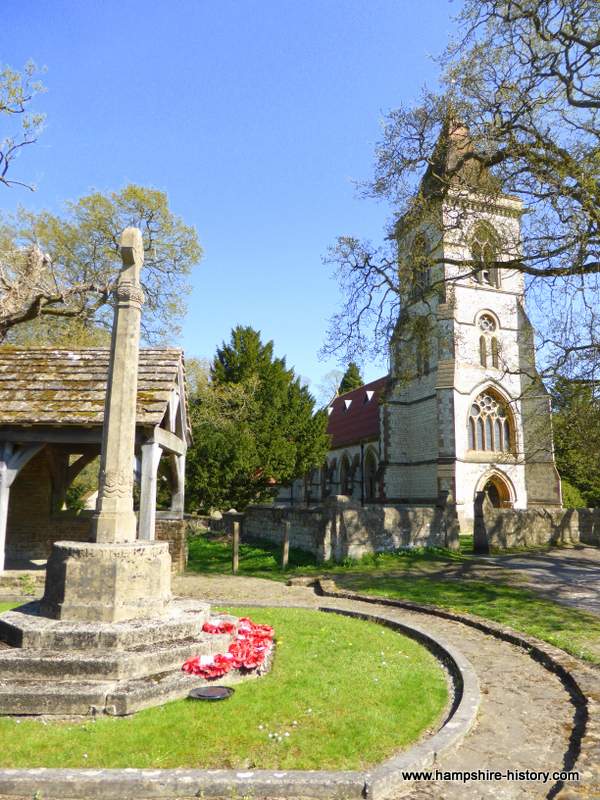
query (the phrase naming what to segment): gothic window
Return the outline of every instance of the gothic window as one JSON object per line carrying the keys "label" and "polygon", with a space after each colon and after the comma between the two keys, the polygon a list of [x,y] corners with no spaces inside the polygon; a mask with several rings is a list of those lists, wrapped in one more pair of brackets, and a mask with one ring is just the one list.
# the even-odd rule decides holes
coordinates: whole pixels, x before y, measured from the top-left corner
{"label": "gothic window", "polygon": [[493,228],[489,224],[481,223],[475,227],[471,242],[471,253],[473,260],[479,264],[479,268],[476,267],[475,278],[478,283],[496,288],[500,286],[499,272],[495,265],[497,258],[497,237]]}
{"label": "gothic window", "polygon": [[341,463],[340,472],[339,493],[342,495],[349,495],[351,494],[350,466],[347,456],[344,456]]}
{"label": "gothic window", "polygon": [[377,490],[376,475],[377,477],[377,460],[372,450],[368,449],[365,457],[364,468],[364,499],[368,502],[373,500],[376,498]]}
{"label": "gothic window", "polygon": [[482,451],[509,452],[512,446],[510,412],[502,401],[493,393],[488,391],[481,394],[477,397],[471,406],[468,423],[469,449]]}
{"label": "gothic window", "polygon": [[411,251],[411,275],[412,279],[411,296],[413,299],[422,295],[430,284],[429,244],[426,238],[423,234],[417,234],[414,241]]}
{"label": "gothic window", "polygon": [[481,332],[479,340],[479,346],[480,364],[484,367],[488,367],[490,363],[493,368],[499,368],[499,354],[497,337],[494,335],[497,327],[496,323],[492,316],[488,314],[482,314],[478,321],[478,326]]}

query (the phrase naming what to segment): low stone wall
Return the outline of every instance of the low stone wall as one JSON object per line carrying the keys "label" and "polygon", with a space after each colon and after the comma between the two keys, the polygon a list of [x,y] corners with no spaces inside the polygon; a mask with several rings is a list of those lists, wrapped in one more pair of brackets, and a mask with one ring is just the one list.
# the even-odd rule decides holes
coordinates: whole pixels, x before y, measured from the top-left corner
{"label": "low stone wall", "polygon": [[526,510],[504,509],[496,509],[486,504],[480,513],[476,513],[474,531],[476,549],[485,551],[486,546],[496,550],[513,548],[584,543],[600,546],[600,509],[556,509],[534,508]]}
{"label": "low stone wall", "polygon": [[454,507],[438,508],[434,507],[371,505],[363,507],[345,496],[335,496],[326,499],[321,505],[312,507],[296,507],[268,505],[250,506],[243,515],[242,538],[260,538],[278,543],[282,541],[284,521],[290,522],[290,546],[313,553],[319,561],[341,561],[347,558],[357,559],[366,554],[412,547],[435,546],[458,549],[458,529]]}
{"label": "low stone wall", "polygon": [[187,565],[188,559],[187,526],[185,520],[178,518],[160,517],[160,512],[157,512],[155,528],[155,539],[162,541],[167,541],[172,562],[172,571],[178,573],[184,571]]}
{"label": "low stone wall", "polygon": [[593,508],[591,509],[577,509],[578,520],[579,524],[579,534],[580,542],[590,545],[600,546],[600,509]]}

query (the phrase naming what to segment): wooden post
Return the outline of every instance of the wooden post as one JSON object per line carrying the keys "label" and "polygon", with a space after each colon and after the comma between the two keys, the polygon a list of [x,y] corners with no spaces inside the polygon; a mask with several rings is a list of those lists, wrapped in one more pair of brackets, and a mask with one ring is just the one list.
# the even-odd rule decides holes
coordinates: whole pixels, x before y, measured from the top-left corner
{"label": "wooden post", "polygon": [[142,460],[138,536],[139,540],[155,540],[155,535],[157,480],[157,473],[162,451],[159,445],[155,442],[150,442],[142,445]]}
{"label": "wooden post", "polygon": [[239,565],[239,555],[240,533],[240,522],[234,519],[232,526],[233,535],[232,536],[232,571],[234,575],[238,573]]}
{"label": "wooden post", "polygon": [[289,545],[290,523],[287,519],[283,524],[283,535],[281,557],[281,567],[282,571],[286,570],[288,566],[289,556]]}
{"label": "wooden post", "polygon": [[6,531],[10,493],[10,487],[25,464],[43,448],[44,444],[31,444],[16,448],[12,443],[0,443],[0,573],[4,570],[5,562],[5,551]]}

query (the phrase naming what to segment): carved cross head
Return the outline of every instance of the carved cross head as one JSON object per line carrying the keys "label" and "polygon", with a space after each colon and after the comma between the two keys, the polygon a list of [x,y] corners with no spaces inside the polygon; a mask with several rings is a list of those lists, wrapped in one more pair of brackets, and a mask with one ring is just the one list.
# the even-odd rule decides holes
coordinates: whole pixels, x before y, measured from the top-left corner
{"label": "carved cross head", "polygon": [[120,243],[120,252],[124,267],[134,267],[137,276],[144,260],[144,251],[141,231],[135,227],[128,227],[122,233]]}

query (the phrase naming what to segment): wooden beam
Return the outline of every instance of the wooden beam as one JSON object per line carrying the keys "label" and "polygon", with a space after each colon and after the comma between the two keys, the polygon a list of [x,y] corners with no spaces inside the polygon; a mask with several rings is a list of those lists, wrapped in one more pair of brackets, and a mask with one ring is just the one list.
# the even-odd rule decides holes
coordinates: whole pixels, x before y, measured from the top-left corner
{"label": "wooden beam", "polygon": [[184,455],[187,449],[186,442],[175,434],[159,427],[155,427],[152,438],[160,447],[169,452],[179,455]]}

